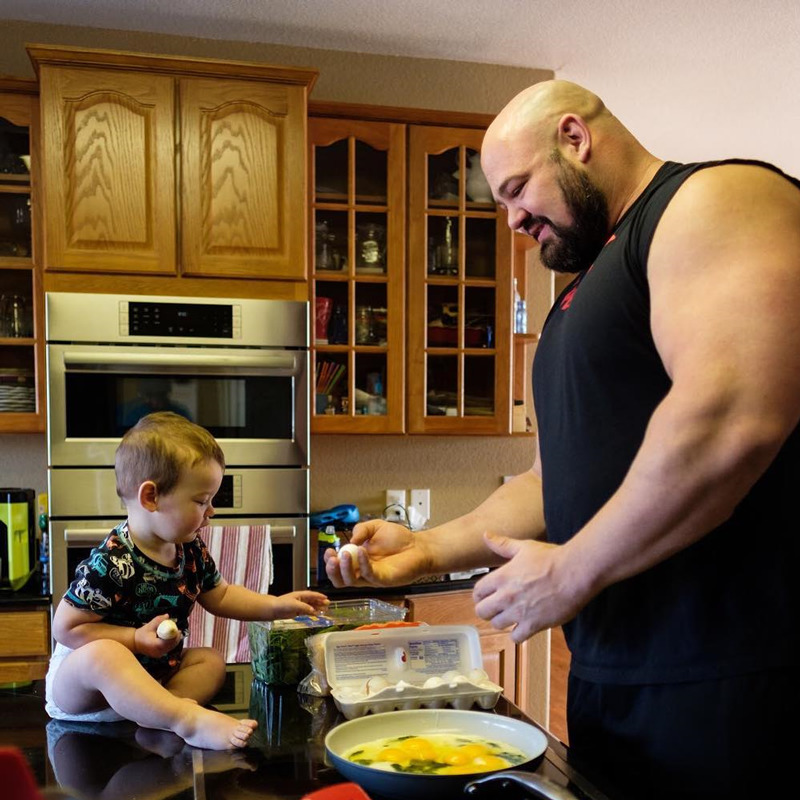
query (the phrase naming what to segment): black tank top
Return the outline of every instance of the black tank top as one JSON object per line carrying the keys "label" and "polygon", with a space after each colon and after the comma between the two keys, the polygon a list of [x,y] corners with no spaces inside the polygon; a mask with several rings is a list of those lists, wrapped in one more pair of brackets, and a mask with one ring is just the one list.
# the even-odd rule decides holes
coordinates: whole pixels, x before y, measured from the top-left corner
{"label": "black tank top", "polygon": [[[795,430],[771,466],[728,521],[693,545],[643,573],[610,586],[593,599],[564,630],[572,653],[572,673],[585,680],[623,684],[668,682],[703,679],[800,662],[800,535],[796,520],[796,494],[800,489],[800,429]],[[649,418],[671,386],[650,334],[647,260],[651,242],[662,213],[683,182],[695,171],[722,163],[758,163],[779,172],[775,167],[757,162],[728,161],[686,165],[667,162],[619,222],[610,239],[590,269],[580,275],[563,291],[546,320],[533,368],[535,408],[540,432],[545,516],[549,540],[561,544],[581,529],[618,488],[642,442]]]}

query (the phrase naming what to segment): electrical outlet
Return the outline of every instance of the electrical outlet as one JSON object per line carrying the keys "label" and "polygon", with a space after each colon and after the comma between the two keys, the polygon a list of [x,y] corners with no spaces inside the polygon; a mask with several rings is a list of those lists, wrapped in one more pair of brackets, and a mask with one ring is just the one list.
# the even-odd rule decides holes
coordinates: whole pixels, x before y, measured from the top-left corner
{"label": "electrical outlet", "polygon": [[410,495],[411,499],[410,501],[411,507],[415,508],[420,515],[426,520],[430,519],[430,489],[412,489]]}
{"label": "electrical outlet", "polygon": [[406,516],[406,490],[397,490],[387,489],[385,493],[385,505],[386,509],[384,515],[385,518],[391,520],[405,520]]}

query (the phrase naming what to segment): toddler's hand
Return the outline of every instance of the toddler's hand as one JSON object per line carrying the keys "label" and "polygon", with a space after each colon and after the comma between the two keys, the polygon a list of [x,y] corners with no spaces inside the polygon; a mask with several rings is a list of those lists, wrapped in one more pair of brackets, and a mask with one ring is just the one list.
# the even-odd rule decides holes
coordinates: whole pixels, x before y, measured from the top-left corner
{"label": "toddler's hand", "polygon": [[173,649],[180,640],[180,636],[170,639],[162,639],[158,637],[157,630],[160,623],[171,618],[168,614],[163,614],[155,617],[147,623],[135,630],[134,638],[135,646],[135,653],[155,658],[159,658]]}
{"label": "toddler's hand", "polygon": [[300,615],[306,614],[323,613],[329,604],[328,598],[321,593],[309,590],[300,590],[275,597],[273,609],[274,618],[289,618]]}

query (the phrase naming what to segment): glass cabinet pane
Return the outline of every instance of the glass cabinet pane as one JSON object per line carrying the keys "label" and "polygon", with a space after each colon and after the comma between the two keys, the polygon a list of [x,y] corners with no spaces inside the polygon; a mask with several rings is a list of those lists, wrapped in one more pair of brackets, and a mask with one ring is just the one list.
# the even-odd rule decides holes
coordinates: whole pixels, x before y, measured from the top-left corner
{"label": "glass cabinet pane", "polygon": [[465,277],[470,278],[477,278],[494,279],[495,275],[496,229],[496,219],[468,218],[465,222]]}
{"label": "glass cabinet pane", "polygon": [[427,357],[426,381],[427,385],[426,398],[426,415],[431,416],[456,416],[458,412],[458,356],[440,356],[436,355]]}
{"label": "glass cabinet pane", "polygon": [[386,354],[375,354],[357,353],[355,357],[355,388],[356,414],[375,416],[385,416],[387,412],[387,383]]}
{"label": "glass cabinet pane", "polygon": [[344,345],[348,344],[348,325],[349,311],[347,284],[343,282],[328,282],[318,281],[315,288],[314,309],[314,344]]}
{"label": "glass cabinet pane", "polygon": [[354,338],[355,344],[359,346],[386,346],[387,338],[386,285],[357,282],[355,286],[355,305]]}
{"label": "glass cabinet pane", "polygon": [[456,147],[439,154],[432,154],[428,156],[428,189],[427,194],[429,207],[457,207],[459,200],[459,182],[458,177],[460,148]]}
{"label": "glass cabinet pane", "polygon": [[491,356],[479,356],[465,355],[464,360],[464,416],[492,416],[495,410],[494,395],[494,382],[495,376],[494,369],[495,359]]}
{"label": "glass cabinet pane", "polygon": [[429,245],[427,274],[457,276],[459,271],[459,237],[460,221],[458,216],[436,217],[428,217],[428,239]]}
{"label": "glass cabinet pane", "polygon": [[494,287],[476,287],[466,286],[465,291],[465,323],[464,348],[494,348],[495,314],[495,297],[496,293]]}
{"label": "glass cabinet pane", "polygon": [[6,118],[0,117],[0,179],[7,180],[19,179],[25,181],[29,181],[30,165],[30,138],[29,129],[24,126],[15,125]]}
{"label": "glass cabinet pane", "polygon": [[493,206],[494,202],[493,196],[489,185],[481,168],[480,153],[476,150],[467,147],[466,154],[467,167],[466,172],[467,173],[465,190],[467,201],[471,203],[478,203]]}
{"label": "glass cabinet pane", "polygon": [[359,140],[355,140],[355,180],[356,204],[364,204],[385,205],[387,201],[387,181],[388,159],[387,151],[374,148]]}
{"label": "glass cabinet pane", "polygon": [[1,193],[0,198],[0,258],[7,258],[20,257],[27,258],[31,256],[31,200],[29,194],[17,193]]}
{"label": "glass cabinet pane", "polygon": [[348,199],[348,142],[346,138],[327,146],[319,146],[315,148],[314,166],[315,170],[315,198],[317,202],[346,203]]}
{"label": "glass cabinet pane", "polygon": [[348,387],[349,383],[347,365],[347,353],[315,353],[315,404],[314,411],[316,415],[332,415],[348,413],[350,404]]}
{"label": "glass cabinet pane", "polygon": [[429,285],[427,291],[427,347],[458,347],[459,306],[457,286],[435,285]]}
{"label": "glass cabinet pane", "polygon": [[341,272],[346,270],[347,264],[348,238],[348,223],[347,212],[318,209],[315,214],[314,239],[314,270],[318,272],[331,271]]}
{"label": "glass cabinet pane", "polygon": [[34,299],[31,272],[27,270],[3,269],[0,273],[0,338],[29,338],[34,336],[34,313],[33,309]]}
{"label": "glass cabinet pane", "polygon": [[0,413],[36,413],[35,363],[35,351],[32,347],[4,346],[0,352]]}
{"label": "glass cabinet pane", "polygon": [[355,249],[356,272],[362,274],[386,274],[386,214],[358,212],[356,216]]}

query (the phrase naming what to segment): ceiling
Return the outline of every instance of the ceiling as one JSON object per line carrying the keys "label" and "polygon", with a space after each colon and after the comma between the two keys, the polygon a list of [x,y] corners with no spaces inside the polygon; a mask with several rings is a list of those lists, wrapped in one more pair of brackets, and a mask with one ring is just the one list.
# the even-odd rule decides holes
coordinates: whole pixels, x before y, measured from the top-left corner
{"label": "ceiling", "polygon": [[620,72],[656,64],[667,72],[673,65],[685,67],[688,53],[701,65],[732,58],[742,47],[770,49],[779,33],[797,24],[799,3],[791,0],[705,0],[661,0],[657,3],[644,3],[639,0],[383,0],[137,0],[0,0],[1,18],[124,30],[135,30],[204,38],[249,41],[368,53],[471,61],[555,70],[557,74],[578,79],[591,73],[592,66],[602,65],[605,72]]}

